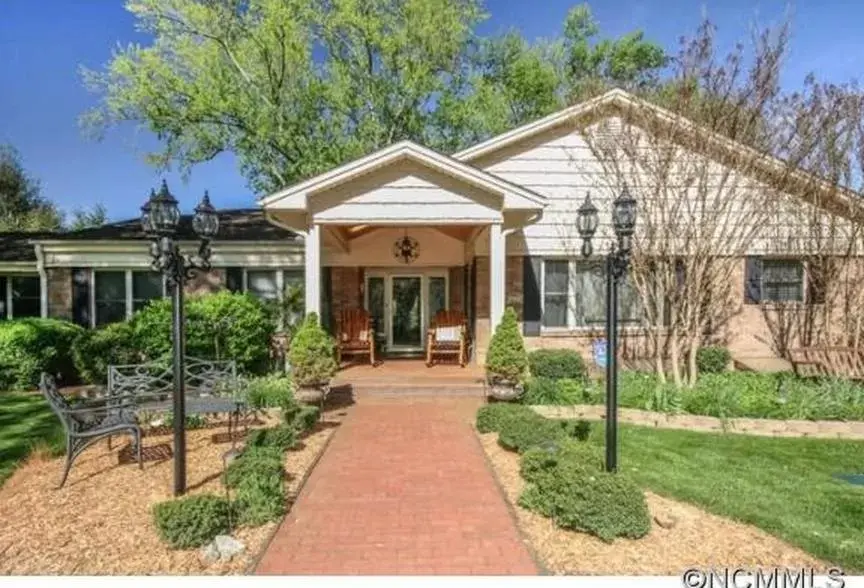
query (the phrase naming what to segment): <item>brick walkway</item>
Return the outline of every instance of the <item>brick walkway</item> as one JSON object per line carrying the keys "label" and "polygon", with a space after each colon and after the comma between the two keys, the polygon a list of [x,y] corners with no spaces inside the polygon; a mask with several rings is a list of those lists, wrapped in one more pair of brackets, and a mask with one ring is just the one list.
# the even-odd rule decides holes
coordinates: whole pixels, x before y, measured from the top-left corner
{"label": "brick walkway", "polygon": [[475,399],[411,399],[363,398],[351,410],[289,513],[256,569],[258,574],[373,574],[537,574],[536,567],[521,540],[469,423],[479,402]]}

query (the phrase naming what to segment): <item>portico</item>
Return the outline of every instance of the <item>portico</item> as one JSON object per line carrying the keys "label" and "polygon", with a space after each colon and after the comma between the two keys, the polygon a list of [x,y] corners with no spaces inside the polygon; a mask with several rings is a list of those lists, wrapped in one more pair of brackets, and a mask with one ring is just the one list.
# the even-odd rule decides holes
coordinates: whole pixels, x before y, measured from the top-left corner
{"label": "portico", "polygon": [[[375,320],[376,336],[390,352],[423,350],[424,332],[436,310],[451,308],[464,311],[474,332],[477,321],[487,321],[489,331],[500,321],[505,305],[506,236],[538,219],[546,200],[533,192],[418,145],[404,141],[262,199],[261,203],[270,221],[305,235],[305,311],[316,312],[326,319],[344,308],[364,306]],[[477,280],[476,261],[488,257],[488,280]],[[488,306],[478,313],[477,294],[488,296]]]}

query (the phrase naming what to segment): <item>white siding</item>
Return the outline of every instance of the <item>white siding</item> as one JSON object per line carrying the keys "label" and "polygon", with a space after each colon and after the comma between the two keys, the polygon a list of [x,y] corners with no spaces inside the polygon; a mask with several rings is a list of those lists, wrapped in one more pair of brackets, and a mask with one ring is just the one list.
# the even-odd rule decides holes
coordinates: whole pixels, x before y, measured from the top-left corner
{"label": "white siding", "polygon": [[[677,222],[691,227],[702,222],[693,219],[713,217],[697,210],[699,202],[722,212],[724,237],[716,237],[717,243],[734,241],[733,233],[739,237],[739,242],[750,241],[747,253],[801,253],[807,246],[805,217],[813,208],[797,195],[781,194],[703,155],[677,147],[676,166],[669,178],[662,183],[665,190],[657,192],[658,182],[651,173],[623,171],[633,194],[639,202],[643,229],[651,225],[644,216],[654,211],[653,226],[672,226]],[[546,196],[550,201],[540,220],[507,239],[509,254],[576,255],[581,244],[576,227],[577,211],[589,190],[601,216],[594,250],[601,253],[609,246],[612,233],[610,213],[613,199],[620,189],[621,182],[611,172],[613,166],[601,164],[582,131],[574,128],[560,128],[470,162],[476,166]],[[594,142],[605,133],[614,132],[619,121],[612,119],[603,127],[595,125],[587,131]],[[645,206],[648,197],[664,198],[665,206]],[[673,219],[660,219],[659,209],[674,211]],[[638,153],[650,153],[651,146],[639,141]],[[701,179],[710,190],[698,189]],[[828,223],[828,216],[823,214],[823,225]],[[847,226],[842,219],[835,224]],[[478,242],[478,254],[484,246]],[[622,156],[619,161],[633,161]],[[767,201],[773,202],[768,210]]]}
{"label": "white siding", "polygon": [[377,223],[450,222],[468,221],[473,222],[487,222],[501,219],[502,197],[485,192],[474,186],[461,182],[412,162],[405,162],[368,175],[327,191],[309,196],[309,202],[315,222],[344,223],[372,222]]}

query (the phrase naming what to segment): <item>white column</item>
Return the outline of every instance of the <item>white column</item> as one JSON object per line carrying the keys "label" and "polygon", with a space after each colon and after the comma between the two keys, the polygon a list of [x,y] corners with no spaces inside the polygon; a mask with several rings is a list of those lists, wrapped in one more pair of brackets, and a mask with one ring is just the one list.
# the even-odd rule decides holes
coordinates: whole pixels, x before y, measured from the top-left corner
{"label": "white column", "polygon": [[310,227],[307,233],[304,246],[305,262],[305,311],[307,314],[313,312],[317,313],[320,319],[321,247],[321,230],[319,225],[313,223]]}
{"label": "white column", "polygon": [[506,285],[505,281],[506,265],[505,238],[501,224],[490,224],[489,229],[489,253],[490,259],[489,264],[490,286],[490,326],[493,331],[500,322],[504,312]]}

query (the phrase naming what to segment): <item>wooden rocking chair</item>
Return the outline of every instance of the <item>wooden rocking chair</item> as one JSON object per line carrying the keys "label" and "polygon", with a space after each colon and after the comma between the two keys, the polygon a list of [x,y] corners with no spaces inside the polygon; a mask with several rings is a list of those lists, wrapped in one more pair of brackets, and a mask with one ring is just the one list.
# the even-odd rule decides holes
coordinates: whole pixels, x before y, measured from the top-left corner
{"label": "wooden rocking chair", "polygon": [[351,309],[342,311],[338,325],[337,362],[341,365],[342,355],[368,355],[371,366],[375,364],[375,339],[369,313],[363,309]]}
{"label": "wooden rocking chair", "polygon": [[435,316],[427,333],[426,363],[430,368],[433,364],[433,358],[437,355],[457,355],[460,366],[464,367],[467,362],[467,322],[463,312],[452,310],[441,310]]}

